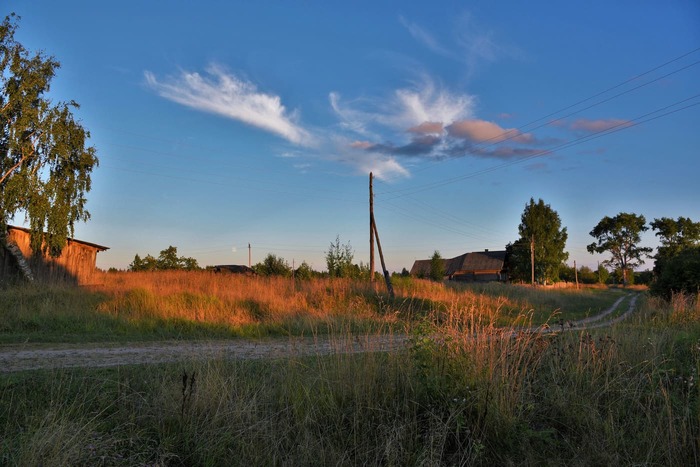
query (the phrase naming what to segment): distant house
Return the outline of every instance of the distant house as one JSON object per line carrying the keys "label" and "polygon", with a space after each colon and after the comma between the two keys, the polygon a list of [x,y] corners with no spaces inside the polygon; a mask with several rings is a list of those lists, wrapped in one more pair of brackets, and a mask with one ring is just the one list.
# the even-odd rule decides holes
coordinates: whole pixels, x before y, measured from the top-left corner
{"label": "distant house", "polygon": [[252,268],[244,265],[217,265],[206,268],[212,271],[218,273],[224,273],[237,274],[249,276],[258,275]]}
{"label": "distant house", "polygon": [[30,230],[22,227],[8,226],[7,231],[7,245],[0,247],[0,280],[25,276],[41,283],[52,284],[66,283],[70,284],[85,285],[93,283],[96,270],[96,257],[98,252],[105,251],[108,247],[75,239],[69,238],[61,254],[57,259],[44,254],[33,254],[30,245]]}
{"label": "distant house", "polygon": [[[445,278],[451,280],[469,282],[480,282],[503,281],[507,281],[507,273],[505,266],[506,251],[492,251],[487,250],[480,252],[474,252],[468,253],[449,259],[443,259],[445,272]],[[411,269],[410,274],[415,277],[429,277],[431,269],[431,259],[425,260],[416,260]]]}

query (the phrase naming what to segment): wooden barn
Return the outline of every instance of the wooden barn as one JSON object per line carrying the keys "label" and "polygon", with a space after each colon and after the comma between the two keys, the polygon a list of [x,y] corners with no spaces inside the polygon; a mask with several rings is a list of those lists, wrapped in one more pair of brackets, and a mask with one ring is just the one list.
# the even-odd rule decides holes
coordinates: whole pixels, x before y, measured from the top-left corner
{"label": "wooden barn", "polygon": [[[506,251],[492,251],[487,250],[480,252],[471,252],[449,259],[443,259],[446,279],[467,282],[480,282],[503,281],[507,281],[507,272],[505,269],[505,263]],[[425,260],[416,260],[410,272],[411,275],[417,277],[429,277],[431,269],[431,259]]]}
{"label": "wooden barn", "polygon": [[30,277],[39,282],[55,284],[62,283],[85,285],[91,284],[96,270],[96,259],[97,253],[109,249],[107,247],[75,239],[69,239],[60,257],[55,258],[45,255],[34,255],[30,247],[30,230],[22,227],[8,226],[7,235],[7,245],[1,248],[0,255],[0,280],[6,280],[7,278]]}

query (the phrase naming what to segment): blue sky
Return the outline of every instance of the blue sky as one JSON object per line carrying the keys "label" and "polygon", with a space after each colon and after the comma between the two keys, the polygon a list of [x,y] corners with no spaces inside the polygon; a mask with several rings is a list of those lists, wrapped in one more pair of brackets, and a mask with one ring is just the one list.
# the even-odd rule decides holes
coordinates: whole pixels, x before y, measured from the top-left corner
{"label": "blue sky", "polygon": [[[484,249],[496,250],[517,239],[520,216],[529,198],[541,198],[558,212],[569,233],[570,264],[594,266],[603,256],[587,254],[585,246],[594,240],[588,233],[603,216],[632,211],[648,218],[685,216],[700,221],[700,5],[697,1],[477,2],[356,2],[90,1],[8,0],[4,6],[22,17],[17,37],[26,47],[55,56],[62,64],[50,92],[53,100],[75,100],[82,105],[78,113],[101,159],[88,198],[92,220],[76,226],[76,238],[111,247],[98,255],[98,267],[126,268],[136,255],[154,254],[173,244],[181,255],[196,257],[200,265],[247,264],[249,242],[255,264],[270,252],[297,264],[304,260],[319,270],[325,269],[324,253],[336,236],[354,246],[356,262],[369,260],[368,172],[375,172],[375,215],[389,271],[398,271],[438,249],[444,258]],[[657,246],[652,230],[643,235],[644,245]]]}

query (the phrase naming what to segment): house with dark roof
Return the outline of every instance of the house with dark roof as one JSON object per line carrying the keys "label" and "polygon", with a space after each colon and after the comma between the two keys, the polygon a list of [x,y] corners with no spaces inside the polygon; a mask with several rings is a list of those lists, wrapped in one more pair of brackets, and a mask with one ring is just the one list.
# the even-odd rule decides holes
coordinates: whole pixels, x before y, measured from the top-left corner
{"label": "house with dark roof", "polygon": [[258,274],[251,268],[247,266],[243,265],[216,265],[214,266],[207,267],[207,270],[210,270],[216,273],[236,274],[248,276],[254,276]]}
{"label": "house with dark roof", "polygon": [[[507,281],[507,273],[505,266],[506,250],[496,251],[483,250],[485,251],[467,253],[450,259],[443,259],[445,274],[445,278],[451,280],[469,282],[480,282],[503,281]],[[416,260],[411,269],[410,274],[415,277],[429,277],[431,269],[431,259],[425,260]]]}

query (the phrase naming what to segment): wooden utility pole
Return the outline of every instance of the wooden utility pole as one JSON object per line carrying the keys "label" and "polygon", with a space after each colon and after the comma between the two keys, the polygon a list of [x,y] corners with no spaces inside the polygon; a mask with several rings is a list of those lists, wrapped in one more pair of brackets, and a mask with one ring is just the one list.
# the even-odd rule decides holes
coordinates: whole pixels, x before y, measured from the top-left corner
{"label": "wooden utility pole", "polygon": [[373,175],[370,171],[369,184],[370,218],[370,281],[374,282],[374,271],[375,267],[374,256],[374,242],[375,237],[380,258],[383,273],[389,294],[392,299],[395,297],[394,291],[391,282],[389,273],[386,268],[383,254],[374,216],[373,207]]}
{"label": "wooden utility pole", "polygon": [[534,255],[535,241],[534,234],[531,238],[531,242],[530,246],[531,252],[531,283],[534,288],[535,285],[535,264],[534,260],[535,256]]}
{"label": "wooden utility pole", "polygon": [[249,256],[248,267],[251,268],[251,257],[252,259],[251,250],[251,245],[250,243],[248,244]]}
{"label": "wooden utility pole", "polygon": [[395,297],[393,287],[391,283],[389,272],[386,268],[380,241],[375,222],[374,221],[374,217],[372,216],[371,222],[375,236],[376,236],[377,245],[384,275],[387,287],[389,294],[392,299]]}
{"label": "wooden utility pole", "polygon": [[577,267],[575,259],[574,262],[574,266],[575,278],[576,288],[579,289],[578,277],[577,272]]}
{"label": "wooden utility pole", "polygon": [[369,177],[369,198],[370,220],[370,281],[372,284],[375,280],[374,275],[375,271],[374,244],[374,229],[373,196],[373,174],[374,173],[370,172]]}

